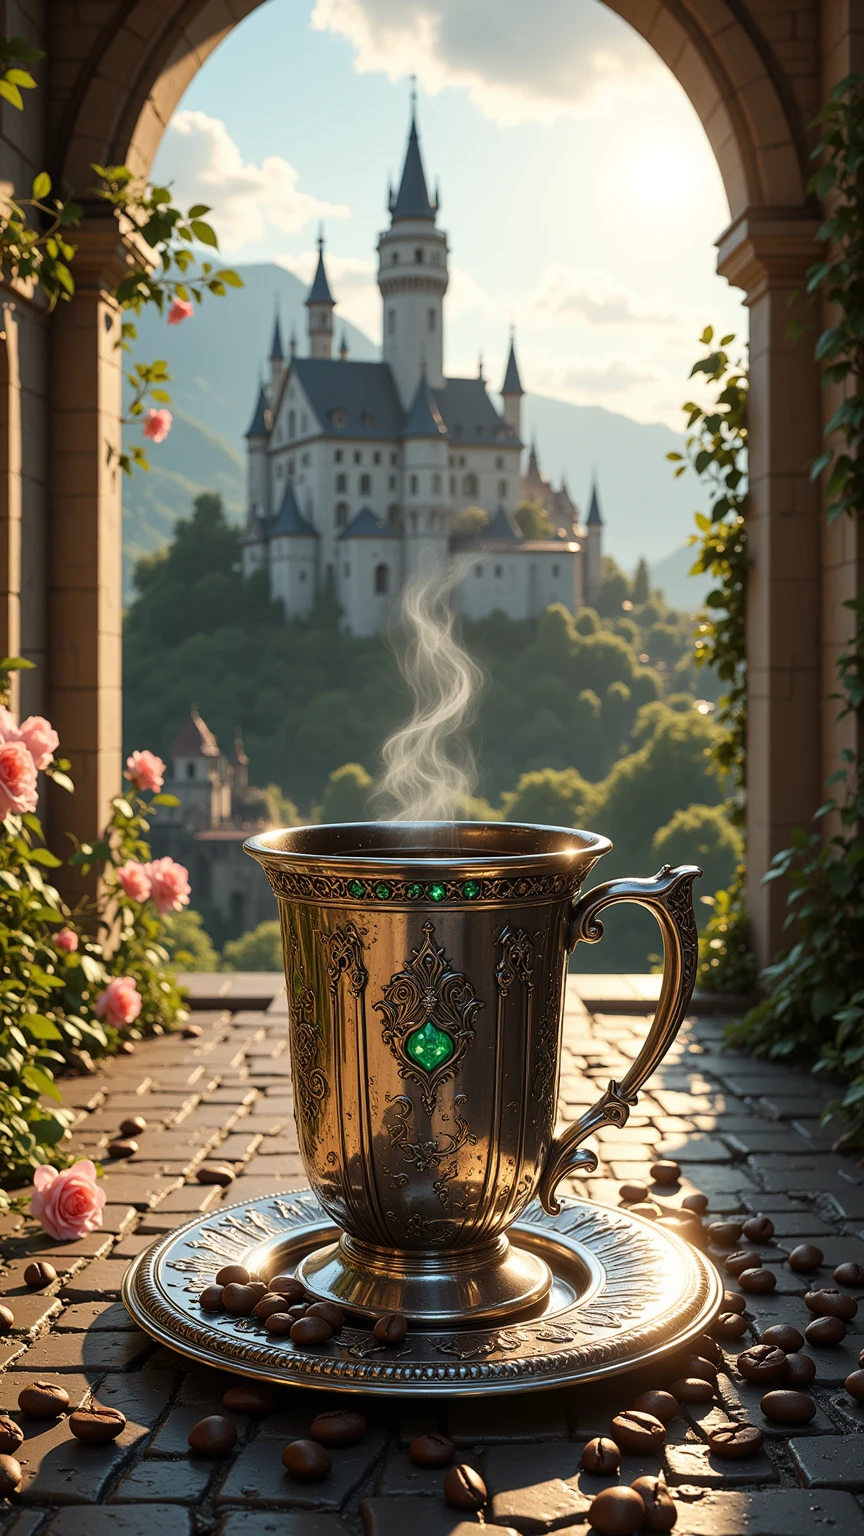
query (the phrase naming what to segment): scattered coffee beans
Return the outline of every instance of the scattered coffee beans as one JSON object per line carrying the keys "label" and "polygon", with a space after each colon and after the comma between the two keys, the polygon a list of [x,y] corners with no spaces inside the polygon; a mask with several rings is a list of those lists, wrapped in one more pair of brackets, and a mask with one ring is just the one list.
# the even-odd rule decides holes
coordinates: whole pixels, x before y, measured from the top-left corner
{"label": "scattered coffee beans", "polygon": [[748,1325],[744,1316],[736,1312],[721,1313],[712,1326],[715,1336],[721,1339],[731,1341],[742,1337],[747,1331]]}
{"label": "scattered coffee beans", "polygon": [[288,1336],[297,1319],[288,1312],[280,1312],[269,1315],[265,1322],[264,1327],[268,1333],[276,1337]]}
{"label": "scattered coffee beans", "polygon": [[206,1287],[199,1297],[199,1304],[203,1310],[213,1312],[222,1311],[222,1305],[223,1287],[215,1284]]}
{"label": "scattered coffee beans", "polygon": [[581,1465],[584,1471],[594,1474],[613,1475],[618,1473],[620,1466],[620,1450],[615,1441],[606,1437],[595,1437],[582,1448]]}
{"label": "scattered coffee beans", "polygon": [[188,1444],[195,1454],[209,1458],[215,1458],[225,1455],[236,1445],[238,1438],[237,1429],[231,1420],[221,1415],[211,1415],[197,1422],[190,1431],[188,1437]]}
{"label": "scattered coffee beans", "polygon": [[360,1442],[367,1432],[368,1426],[367,1421],[362,1414],[347,1410],[332,1410],[318,1415],[311,1424],[309,1434],[311,1439],[330,1448],[353,1445]]}
{"label": "scattered coffee beans", "polygon": [[110,1158],[116,1160],[121,1160],[133,1157],[139,1150],[139,1145],[137,1141],[131,1138],[112,1140],[108,1145],[107,1151]]}
{"label": "scattered coffee beans", "polygon": [[272,1315],[285,1312],[285,1298],[277,1294],[265,1293],[253,1307],[251,1315],[260,1320],[265,1320]]}
{"label": "scattered coffee beans", "polygon": [[282,1454],[282,1464],[291,1475],[301,1481],[320,1481],[331,1471],[332,1459],[327,1449],[315,1440],[297,1439],[286,1446]]}
{"label": "scattered coffee beans", "polygon": [[762,1258],[757,1252],[750,1250],[736,1250],[723,1260],[725,1270],[738,1278],[741,1273],[749,1269],[759,1269],[762,1265]]}
{"label": "scattered coffee beans", "polygon": [[252,1278],[248,1283],[249,1288],[254,1294],[257,1301],[267,1293],[269,1288],[266,1283],[256,1278]]}
{"label": "scattered coffee beans", "polygon": [[226,1311],[235,1316],[250,1316],[259,1298],[257,1288],[248,1283],[230,1282],[224,1285],[222,1296],[222,1306]]}
{"label": "scattered coffee beans", "polygon": [[382,1316],[376,1322],[373,1329],[373,1334],[376,1340],[386,1345],[397,1345],[403,1342],[407,1334],[407,1320],[399,1313],[390,1313]]}
{"label": "scattered coffee beans", "polygon": [[696,1339],[694,1346],[697,1357],[705,1361],[712,1362],[719,1370],[724,1364],[724,1354],[718,1344],[708,1334],[703,1334]]}
{"label": "scattered coffee beans", "polygon": [[197,1183],[204,1185],[214,1185],[226,1187],[235,1181],[235,1171],[227,1164],[203,1164],[196,1172]]}
{"label": "scattered coffee beans", "polygon": [[103,1406],[93,1402],[89,1407],[75,1410],[69,1417],[68,1426],[74,1437],[85,1444],[100,1445],[109,1443],[118,1437],[126,1425],[126,1415],[116,1408]]}
{"label": "scattered coffee beans", "polygon": [[9,1333],[14,1325],[14,1314],[11,1309],[4,1305],[0,1305],[0,1336],[4,1336]]}
{"label": "scattered coffee beans", "polygon": [[290,1331],[290,1339],[296,1344],[303,1347],[313,1347],[323,1344],[333,1336],[333,1331],[329,1324],[323,1317],[306,1315],[300,1318],[292,1324]]}
{"label": "scattered coffee beans", "polygon": [[822,1316],[814,1319],[805,1329],[805,1337],[808,1344],[818,1347],[833,1347],[843,1342],[847,1332],[845,1324],[841,1319],[833,1316]]}
{"label": "scattered coffee beans", "polygon": [[787,1262],[794,1271],[806,1273],[818,1269],[823,1262],[824,1254],[816,1245],[804,1243],[796,1246],[789,1254]]}
{"label": "scattered coffee beans", "polygon": [[305,1316],[321,1318],[327,1322],[332,1332],[339,1333],[344,1325],[345,1318],[343,1310],[337,1305],[328,1301],[316,1301],[308,1306]]}
{"label": "scattered coffee beans", "polygon": [[864,1265],[850,1261],[839,1264],[833,1271],[833,1279],[839,1284],[852,1287],[864,1287]]}
{"label": "scattered coffee beans", "polygon": [[699,1378],[712,1383],[716,1382],[719,1367],[713,1361],[706,1359],[695,1353],[685,1353],[674,1357],[671,1363],[671,1369],[682,1376]]}
{"label": "scattered coffee beans", "polygon": [[119,1129],[121,1137],[126,1138],[130,1138],[144,1132],[147,1128],[147,1124],[146,1119],[142,1116],[133,1116],[125,1118],[120,1124]]}
{"label": "scattered coffee beans", "polygon": [[787,1353],[797,1352],[804,1346],[804,1336],[794,1327],[790,1325],[774,1325],[764,1330],[761,1335],[760,1343],[773,1345]]}
{"label": "scattered coffee beans", "polygon": [[229,1284],[235,1284],[246,1285],[251,1279],[249,1271],[240,1265],[226,1265],[215,1276],[216,1283],[225,1286]]}
{"label": "scattered coffee beans", "polygon": [[633,1536],[642,1526],[645,1515],[645,1504],[638,1492],[633,1488],[623,1486],[605,1488],[593,1500],[588,1511],[589,1527],[600,1536]]}
{"label": "scattered coffee beans", "polygon": [[268,1287],[269,1292],[282,1295],[287,1307],[303,1300],[305,1293],[302,1283],[294,1277],[286,1275],[277,1275],[270,1280]]}
{"label": "scattered coffee beans", "polygon": [[446,1436],[437,1432],[431,1432],[417,1437],[410,1443],[408,1451],[409,1458],[414,1464],[426,1468],[439,1468],[449,1465],[455,1453],[455,1446]]}
{"label": "scattered coffee beans", "polygon": [[697,1191],[690,1194],[683,1199],[681,1203],[682,1209],[689,1210],[700,1216],[704,1214],[708,1208],[708,1197],[702,1192]]}
{"label": "scattered coffee beans", "polygon": [[740,1221],[730,1220],[726,1221],[717,1221],[710,1224],[707,1229],[707,1235],[710,1241],[715,1247],[732,1249],[739,1240],[742,1232],[742,1225]]}
{"label": "scattered coffee beans", "polygon": [[677,1523],[678,1510],[664,1480],[655,1476],[643,1476],[636,1479],[630,1486],[641,1498],[645,1507],[641,1531],[653,1533],[669,1533]]}
{"label": "scattered coffee beans", "polygon": [[780,1379],[784,1372],[787,1357],[782,1349],[767,1343],[761,1343],[745,1351],[737,1357],[736,1365],[742,1377],[749,1382],[768,1382]]}
{"label": "scattered coffee beans", "polygon": [[459,1464],[450,1468],[445,1475],[443,1482],[443,1491],[448,1502],[454,1507],[461,1510],[476,1511],[482,1508],[487,1499],[487,1491],[485,1483],[479,1473],[466,1464]]}
{"label": "scattered coffee beans", "polygon": [[713,1383],[701,1377],[686,1377],[673,1380],[670,1384],[670,1389],[679,1401],[691,1404],[705,1403],[711,1401],[714,1395],[715,1387]]}
{"label": "scattered coffee beans", "polygon": [[756,1425],[731,1423],[709,1431],[708,1442],[711,1452],[720,1459],[733,1460],[747,1459],[757,1454],[762,1447],[764,1440],[763,1431]]}
{"label": "scattered coffee beans", "polygon": [[860,1369],[847,1376],[844,1384],[846,1392],[857,1402],[864,1403],[864,1370]]}
{"label": "scattered coffee beans", "polygon": [[621,1203],[630,1204],[643,1202],[648,1199],[648,1189],[645,1184],[633,1182],[622,1184],[619,1189],[619,1199]]}
{"label": "scattered coffee beans", "polygon": [[677,1162],[670,1160],[661,1160],[652,1165],[650,1171],[655,1184],[662,1186],[670,1186],[680,1181],[681,1169]]}
{"label": "scattered coffee beans", "polygon": [[775,1290],[777,1282],[776,1276],[770,1269],[756,1268],[745,1269],[738,1274],[738,1282],[743,1292],[750,1294],[765,1294]]}
{"label": "scattered coffee beans", "polygon": [[722,1313],[739,1313],[743,1314],[746,1310],[746,1301],[744,1296],[734,1291],[724,1290],[723,1299],[721,1310]]}
{"label": "scattered coffee beans", "polygon": [[811,1422],[817,1411],[817,1406],[812,1398],[801,1392],[780,1389],[768,1392],[761,1398],[760,1407],[765,1417],[778,1424],[801,1425]]}
{"label": "scattered coffee beans", "polygon": [[69,1396],[65,1389],[58,1383],[46,1381],[37,1381],[27,1385],[19,1392],[18,1405],[22,1412],[32,1419],[49,1420],[59,1417],[69,1406]]}
{"label": "scattered coffee beans", "polygon": [[4,1414],[0,1418],[0,1454],[7,1455],[14,1455],[23,1441],[25,1435],[17,1422]]}
{"label": "scattered coffee beans", "polygon": [[678,1411],[678,1403],[676,1399],[670,1392],[657,1389],[650,1389],[638,1396],[633,1403],[634,1409],[651,1415],[660,1420],[662,1424],[668,1424]]}
{"label": "scattered coffee beans", "polygon": [[817,1316],[836,1317],[847,1323],[857,1314],[858,1304],[854,1298],[834,1287],[826,1287],[805,1294],[805,1304],[810,1312]]}
{"label": "scattered coffee beans", "polygon": [[279,1396],[275,1390],[265,1385],[249,1382],[237,1385],[227,1389],[222,1398],[222,1406],[231,1411],[253,1414],[271,1414],[279,1408]]}
{"label": "scattered coffee beans", "polygon": [[751,1242],[764,1244],[768,1243],[774,1234],[774,1225],[768,1216],[761,1215],[754,1215],[744,1222],[741,1235]]}
{"label": "scattered coffee beans", "polygon": [[[636,1452],[660,1452],[666,1440],[666,1431],[662,1422],[651,1414],[635,1410],[629,1410],[615,1416],[611,1422],[610,1431],[611,1436],[622,1450]],[[679,1396],[673,1386],[674,1396]]]}
{"label": "scattered coffee beans", "polygon": [[29,1263],[24,1270],[24,1282],[31,1290],[40,1290],[45,1288],[58,1278],[56,1269],[47,1260]]}
{"label": "scattered coffee beans", "polygon": [[780,1379],[785,1386],[795,1389],[800,1389],[809,1386],[816,1378],[816,1363],[810,1356],[798,1353],[792,1353],[787,1356],[783,1373]]}
{"label": "scattered coffee beans", "polygon": [[17,1493],[21,1486],[23,1476],[21,1466],[15,1457],[7,1454],[0,1454],[0,1498],[8,1498]]}

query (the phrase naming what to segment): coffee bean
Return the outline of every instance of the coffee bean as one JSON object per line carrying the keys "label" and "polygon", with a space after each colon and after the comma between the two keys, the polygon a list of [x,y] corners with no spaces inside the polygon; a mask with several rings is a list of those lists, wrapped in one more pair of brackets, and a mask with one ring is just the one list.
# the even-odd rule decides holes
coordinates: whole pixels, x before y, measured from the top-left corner
{"label": "coffee bean", "polygon": [[251,1315],[260,1320],[266,1320],[270,1315],[281,1313],[285,1311],[284,1297],[275,1294],[265,1293],[253,1307]]}
{"label": "coffee bean", "polygon": [[760,1407],[765,1417],[778,1424],[802,1425],[810,1422],[816,1414],[817,1406],[813,1399],[802,1392],[786,1390],[773,1390],[762,1396]]}
{"label": "coffee bean", "polygon": [[653,1533],[668,1533],[673,1529],[677,1521],[678,1511],[664,1479],[650,1475],[637,1478],[630,1486],[642,1499],[645,1509],[641,1531]]}
{"label": "coffee bean", "polygon": [[223,1267],[215,1276],[216,1283],[223,1285],[234,1284],[246,1285],[251,1278],[249,1272],[244,1266],[231,1264]]}
{"label": "coffee bean", "polygon": [[703,1334],[696,1339],[694,1345],[696,1356],[704,1361],[712,1362],[719,1370],[725,1362],[724,1353],[716,1342],[708,1334]]}
{"label": "coffee bean", "polygon": [[211,1285],[206,1287],[199,1297],[199,1305],[204,1311],[217,1312],[222,1310],[223,1287],[219,1285]]}
{"label": "coffee bean", "polygon": [[738,1356],[736,1363],[739,1372],[744,1379],[751,1382],[766,1382],[777,1380],[783,1375],[786,1363],[786,1355],[782,1349],[767,1343],[763,1343],[751,1347]]}
{"label": "coffee bean", "polygon": [[864,1287],[864,1265],[850,1261],[839,1264],[833,1271],[833,1279],[839,1284],[852,1287]]}
{"label": "coffee bean", "polygon": [[721,1311],[723,1313],[738,1313],[743,1314],[746,1310],[746,1301],[744,1296],[734,1291],[724,1290]]}
{"label": "coffee bean", "polygon": [[846,1392],[857,1402],[864,1403],[864,1369],[860,1369],[847,1376],[844,1383]]}
{"label": "coffee bean", "polygon": [[394,1346],[402,1343],[407,1335],[407,1321],[400,1313],[388,1313],[377,1319],[373,1329],[373,1336],[380,1342],[386,1345]]}
{"label": "coffee bean", "polygon": [[824,1254],[816,1245],[804,1243],[796,1246],[789,1254],[787,1261],[789,1267],[798,1272],[809,1272],[818,1269],[823,1262]]}
{"label": "coffee bean", "polygon": [[227,1454],[236,1445],[238,1438],[237,1429],[231,1420],[221,1415],[210,1415],[197,1422],[189,1432],[188,1441],[190,1448],[195,1454],[209,1458],[216,1458]]}
{"label": "coffee bean", "polygon": [[739,1221],[729,1220],[727,1221],[717,1221],[710,1224],[707,1229],[707,1235],[711,1243],[716,1247],[732,1249],[741,1236],[743,1224]]}
{"label": "coffee bean", "polygon": [[696,1191],[686,1196],[681,1203],[682,1208],[692,1211],[700,1216],[707,1211],[709,1202],[707,1197],[703,1192]]}
{"label": "coffee bean", "polygon": [[487,1489],[482,1477],[471,1467],[463,1463],[450,1468],[445,1475],[443,1482],[443,1491],[446,1499],[454,1507],[461,1510],[476,1511],[483,1507],[487,1499]]}
{"label": "coffee bean", "polygon": [[289,1443],[283,1451],[281,1459],[284,1467],[293,1477],[301,1481],[319,1481],[328,1475],[332,1466],[332,1459],[326,1448],[315,1440],[298,1439]]}
{"label": "coffee bean", "polygon": [[583,1448],[581,1456],[581,1466],[587,1473],[606,1475],[613,1475],[618,1473],[620,1466],[620,1449],[613,1439],[601,1436],[593,1438]]}
{"label": "coffee bean", "polygon": [[768,1243],[774,1234],[774,1225],[768,1216],[760,1215],[755,1215],[743,1223],[742,1234],[748,1241],[763,1244]]}
{"label": "coffee bean", "polygon": [[0,1454],[0,1498],[9,1498],[18,1492],[21,1486],[23,1476],[21,1466],[15,1457],[7,1454]]}
{"label": "coffee bean", "polygon": [[715,1391],[715,1385],[701,1377],[686,1377],[673,1380],[670,1384],[670,1390],[680,1402],[695,1404],[708,1402],[713,1399]]}
{"label": "coffee bean", "polygon": [[787,1356],[783,1373],[780,1379],[785,1386],[795,1389],[799,1389],[809,1386],[814,1380],[816,1376],[816,1363],[810,1356],[799,1353],[792,1353]]}
{"label": "coffee bean", "polygon": [[197,1183],[204,1185],[214,1185],[226,1187],[235,1181],[235,1171],[227,1164],[203,1164],[196,1172]]}
{"label": "coffee bean", "polygon": [[764,1434],[758,1426],[742,1423],[731,1423],[711,1430],[708,1434],[708,1444],[712,1454],[723,1460],[741,1460],[757,1455],[764,1443]]}
{"label": "coffee bean", "polygon": [[108,1145],[107,1150],[109,1157],[114,1160],[123,1160],[134,1156],[139,1150],[139,1145],[137,1141],[131,1138],[112,1140]]}
{"label": "coffee bean", "polygon": [[323,1344],[333,1336],[333,1330],[323,1317],[303,1316],[293,1323],[290,1332],[290,1339],[296,1344],[303,1347],[313,1347]]}
{"label": "coffee bean", "polygon": [[676,1375],[687,1376],[703,1379],[712,1383],[716,1382],[718,1368],[715,1363],[702,1357],[697,1354],[688,1352],[674,1357],[671,1366]]}
{"label": "coffee bean", "polygon": [[306,1303],[298,1303],[290,1306],[287,1310],[292,1322],[296,1322],[307,1314],[309,1308]]}
{"label": "coffee bean", "polygon": [[738,1282],[743,1292],[750,1294],[765,1294],[775,1290],[777,1282],[776,1275],[770,1269],[756,1268],[751,1268],[741,1271],[738,1275]]}
{"label": "coffee bean", "polygon": [[310,1317],[320,1317],[327,1322],[333,1333],[339,1333],[344,1325],[345,1317],[342,1309],[334,1303],[327,1301],[316,1301],[308,1306],[306,1315]]}
{"label": "coffee bean", "polygon": [[817,1316],[836,1317],[847,1323],[857,1314],[858,1304],[854,1298],[836,1288],[828,1287],[809,1292],[805,1296],[805,1304],[810,1312]]}
{"label": "coffee bean", "polygon": [[[615,1416],[611,1422],[610,1431],[611,1436],[622,1450],[637,1452],[653,1451],[658,1453],[666,1442],[666,1429],[660,1420],[651,1414],[635,1410],[629,1410]],[[673,1385],[674,1396],[679,1396]]]}
{"label": "coffee bean", "polygon": [[144,1132],[147,1128],[147,1120],[142,1116],[133,1116],[125,1118],[120,1124],[119,1129],[121,1137],[126,1138],[132,1138],[139,1134]]}
{"label": "coffee bean", "polygon": [[636,1182],[622,1184],[619,1188],[619,1202],[627,1204],[632,1204],[646,1201],[648,1197],[648,1187],[644,1184]]}
{"label": "coffee bean", "polygon": [[268,1293],[268,1286],[263,1282],[254,1277],[248,1283],[248,1289],[254,1294],[256,1302]]}
{"label": "coffee bean", "polygon": [[722,1339],[731,1341],[740,1338],[747,1332],[748,1324],[746,1320],[740,1313],[734,1312],[721,1313],[712,1326],[712,1330],[716,1336]]}
{"label": "coffee bean", "polygon": [[230,1282],[224,1286],[222,1294],[222,1306],[226,1311],[235,1316],[250,1316],[259,1298],[257,1290],[252,1285]]}
{"label": "coffee bean", "polygon": [[300,1281],[290,1275],[277,1275],[269,1281],[268,1288],[270,1292],[282,1295],[285,1300],[287,1306],[302,1301],[305,1295],[305,1289]]}
{"label": "coffee bean", "polygon": [[253,1414],[269,1414],[278,1410],[280,1400],[277,1391],[265,1385],[249,1382],[236,1385],[226,1390],[222,1399],[222,1406],[231,1411]]}
{"label": "coffee bean", "polygon": [[278,1312],[268,1316],[264,1325],[267,1332],[275,1337],[289,1336],[292,1328],[298,1320],[288,1312]]}
{"label": "coffee bean", "polygon": [[14,1455],[23,1441],[25,1435],[17,1422],[4,1414],[0,1418],[0,1454],[7,1455]]}
{"label": "coffee bean", "polygon": [[118,1408],[106,1407],[94,1402],[88,1407],[75,1410],[68,1419],[68,1426],[74,1437],[85,1444],[100,1445],[109,1443],[118,1437],[126,1425],[126,1416]]}
{"label": "coffee bean", "polygon": [[655,1221],[662,1215],[662,1208],[654,1202],[650,1201],[639,1202],[628,1207],[629,1214],[636,1215],[648,1220]]}
{"label": "coffee bean", "polygon": [[4,1305],[0,1305],[0,1336],[4,1336],[9,1333],[14,1325],[14,1314],[11,1309]]}
{"label": "coffee bean", "polygon": [[427,1468],[439,1468],[449,1465],[455,1453],[455,1446],[446,1436],[437,1432],[432,1432],[416,1437],[409,1445],[408,1452],[410,1460],[416,1465]]}
{"label": "coffee bean", "polygon": [[650,1171],[655,1184],[662,1186],[670,1186],[680,1181],[681,1169],[677,1162],[670,1160],[661,1160],[652,1165]]}
{"label": "coffee bean", "polygon": [[843,1342],[847,1332],[845,1324],[841,1319],[833,1316],[822,1316],[814,1319],[805,1329],[805,1338],[808,1343],[817,1347],[833,1347]]}
{"label": "coffee bean", "polygon": [[631,1487],[622,1486],[605,1488],[593,1500],[588,1510],[588,1520],[591,1530],[602,1536],[633,1536],[642,1526],[645,1515],[645,1504],[639,1493]]}
{"label": "coffee bean", "polygon": [[49,1420],[59,1417],[69,1406],[69,1396],[65,1389],[58,1383],[47,1381],[36,1381],[25,1386],[18,1394],[18,1406],[30,1419]]}
{"label": "coffee bean", "polygon": [[678,1413],[678,1403],[676,1399],[670,1392],[657,1389],[649,1389],[638,1396],[634,1401],[633,1406],[636,1410],[647,1413],[660,1420],[662,1424],[667,1424]]}
{"label": "coffee bean", "polygon": [[188,1023],[182,1030],[182,1037],[186,1039],[196,1039],[201,1037],[203,1033],[202,1026],[194,1023]]}
{"label": "coffee bean", "polygon": [[39,1290],[43,1289],[52,1283],[58,1278],[56,1269],[47,1260],[29,1263],[24,1270],[24,1282],[31,1290]]}
{"label": "coffee bean", "polygon": [[761,1257],[757,1252],[750,1250],[736,1250],[723,1260],[725,1270],[737,1278],[743,1272],[749,1269],[759,1269],[763,1263]]}
{"label": "coffee bean", "polygon": [[788,1354],[799,1351],[804,1345],[804,1337],[797,1329],[790,1325],[775,1325],[766,1329],[761,1333],[760,1340],[761,1344],[769,1344],[775,1346]]}
{"label": "coffee bean", "polygon": [[309,1432],[310,1438],[328,1447],[350,1446],[360,1442],[368,1431],[367,1421],[362,1414],[347,1410],[333,1410],[318,1415],[312,1422]]}

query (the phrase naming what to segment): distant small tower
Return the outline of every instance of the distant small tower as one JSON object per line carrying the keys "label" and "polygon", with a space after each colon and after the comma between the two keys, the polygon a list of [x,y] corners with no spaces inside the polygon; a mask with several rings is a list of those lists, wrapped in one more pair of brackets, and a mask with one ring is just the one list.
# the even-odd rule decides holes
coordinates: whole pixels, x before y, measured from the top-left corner
{"label": "distant small tower", "polygon": [[332,349],[334,300],[331,295],[324,262],[324,238],[322,232],[318,238],[318,264],[313,282],[305,302],[308,313],[309,356],[313,358],[331,359]]}
{"label": "distant small tower", "polygon": [[271,374],[271,402],[275,402],[280,388],[285,371],[285,367],[279,314],[277,310],[274,320],[274,325],[269,358]]}
{"label": "distant small tower", "polygon": [[339,353],[340,360],[343,361],[347,360],[349,350],[348,346],[347,337],[344,328],[343,329],[340,342]]}
{"label": "distant small tower", "polygon": [[588,516],[586,522],[586,593],[589,604],[594,602],[600,590],[602,582],[602,560],[603,554],[602,545],[604,524],[599,502],[596,479],[592,483],[592,489]]}
{"label": "distant small tower", "polygon": [[[505,376],[501,391],[504,417],[511,429],[521,440],[521,403],[524,392],[521,383],[515,352],[515,331],[511,329],[510,347]],[[537,454],[532,444],[532,453]]]}
{"label": "distant small tower", "polygon": [[253,415],[245,435],[247,444],[247,508],[251,526],[257,524],[263,528],[269,514],[269,471],[267,459],[267,447],[270,429],[271,417],[266,390],[263,382],[259,384],[258,395]]}
{"label": "distant small tower", "polygon": [[446,492],[449,442],[445,425],[437,408],[427,377],[423,371],[403,428],[403,489],[405,564],[405,574],[408,578],[418,567],[426,552],[431,552],[440,563],[446,561],[449,542],[449,518]]}

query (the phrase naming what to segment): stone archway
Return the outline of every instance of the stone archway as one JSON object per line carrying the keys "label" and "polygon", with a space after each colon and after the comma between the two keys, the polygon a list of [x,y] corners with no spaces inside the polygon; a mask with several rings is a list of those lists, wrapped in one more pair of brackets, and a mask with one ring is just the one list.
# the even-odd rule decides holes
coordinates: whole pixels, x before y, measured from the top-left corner
{"label": "stone archway", "polygon": [[[782,898],[775,886],[762,888],[758,880],[795,825],[807,822],[820,798],[820,502],[805,467],[818,448],[821,426],[820,384],[809,347],[788,342],[789,302],[813,257],[817,211],[807,198],[808,124],[829,84],[853,68],[864,0],[841,0],[827,20],[814,0],[613,0],[610,6],[641,33],[678,79],[699,115],[721,170],[733,218],[719,242],[719,271],[745,292],[751,315],[752,446],[751,455],[753,572],[749,610],[750,713],[748,825],[752,910],[760,959],[766,960],[781,938]],[[83,236],[87,272],[77,298],[54,317],[51,529],[58,552],[52,569],[50,696],[59,729],[66,727],[89,765],[80,807],[81,836],[117,782],[119,764],[119,486],[102,449],[120,410],[113,317],[102,287],[122,257],[113,226],[92,220]],[[82,186],[91,162],[126,162],[146,174],[171,113],[208,54],[263,0],[93,0],[84,26],[76,0],[51,0],[45,32],[53,79],[45,146],[52,169]],[[80,543],[82,496],[86,504],[84,539],[89,575],[81,580],[81,549],[70,570],[64,564],[72,526]],[[71,627],[80,638],[73,668],[60,637]],[[85,385],[72,374],[73,355],[83,349],[87,362]],[[64,425],[73,409],[84,433],[73,444]],[[71,465],[77,492],[66,490]]]}

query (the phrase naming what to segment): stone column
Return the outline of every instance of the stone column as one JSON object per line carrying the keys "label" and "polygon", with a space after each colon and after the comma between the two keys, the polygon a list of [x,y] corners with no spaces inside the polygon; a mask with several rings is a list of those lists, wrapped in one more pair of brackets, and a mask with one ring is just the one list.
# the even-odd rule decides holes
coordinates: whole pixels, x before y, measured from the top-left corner
{"label": "stone column", "polygon": [[[22,532],[21,393],[18,353],[18,329],[13,301],[5,300],[0,307],[0,443],[0,656],[18,656],[21,648],[21,536]],[[17,714],[19,690],[19,674],[13,672],[10,677],[10,707]]]}
{"label": "stone column", "polygon": [[[750,556],[747,617],[748,693],[747,794],[748,901],[758,962],[764,966],[784,943],[785,891],[779,883],[761,884],[775,853],[786,847],[794,827],[808,828],[821,801],[820,552],[821,526],[819,489],[809,480],[809,464],[821,447],[820,375],[814,360],[813,307],[805,298],[792,298],[804,289],[807,270],[817,255],[815,220],[751,212],[736,220],[719,242],[718,270],[734,285],[743,289],[750,312],[750,500],[748,545]],[[789,322],[798,319],[806,330],[797,342],[789,338]]]}
{"label": "stone column", "polygon": [[[121,472],[118,466],[123,352],[118,347],[121,314],[111,294],[125,271],[128,258],[113,218],[91,218],[76,232],[75,295],[71,302],[58,305],[52,318],[50,347],[49,658],[48,714],[60,735],[62,752],[71,759],[75,791],[73,797],[51,788],[48,804],[52,843],[61,851],[65,831],[82,841],[93,840],[104,825],[111,799],[121,788]],[[74,901],[89,887],[74,871],[63,871],[63,893]]]}

